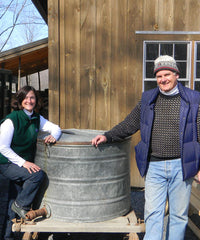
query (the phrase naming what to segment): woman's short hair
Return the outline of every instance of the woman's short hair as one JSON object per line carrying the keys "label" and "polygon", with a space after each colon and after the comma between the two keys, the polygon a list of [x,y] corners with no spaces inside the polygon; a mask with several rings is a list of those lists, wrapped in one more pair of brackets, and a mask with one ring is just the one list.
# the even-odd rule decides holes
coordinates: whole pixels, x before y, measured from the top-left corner
{"label": "woman's short hair", "polygon": [[22,101],[25,99],[27,94],[31,91],[33,91],[35,95],[36,99],[36,103],[35,108],[37,108],[38,102],[38,96],[36,91],[34,87],[26,85],[27,86],[22,87],[15,95],[12,101],[11,106],[14,110],[19,110],[23,109],[22,105]]}

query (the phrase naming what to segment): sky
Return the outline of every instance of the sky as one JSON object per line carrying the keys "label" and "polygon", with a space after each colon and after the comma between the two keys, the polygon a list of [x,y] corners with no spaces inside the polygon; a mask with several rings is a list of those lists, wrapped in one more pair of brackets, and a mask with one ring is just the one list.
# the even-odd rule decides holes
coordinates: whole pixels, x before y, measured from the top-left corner
{"label": "sky", "polygon": [[[5,51],[16,47],[48,37],[48,27],[31,0],[0,0],[0,51]],[[7,11],[5,11],[8,6],[10,2],[11,4]],[[13,32],[12,30],[12,26],[16,23]],[[6,41],[10,33],[11,34],[8,41]],[[24,3],[25,7],[21,10]],[[5,41],[6,43],[5,47],[4,47]]]}

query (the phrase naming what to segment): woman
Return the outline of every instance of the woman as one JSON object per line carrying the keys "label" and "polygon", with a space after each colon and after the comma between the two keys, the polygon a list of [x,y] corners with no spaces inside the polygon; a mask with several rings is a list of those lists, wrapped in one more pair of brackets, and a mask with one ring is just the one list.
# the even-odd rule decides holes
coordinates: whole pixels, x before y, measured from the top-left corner
{"label": "woman", "polygon": [[34,111],[38,105],[38,99],[35,88],[28,86],[23,86],[16,94],[16,102],[13,106],[14,110],[3,120],[0,129],[0,173],[9,179],[22,186],[21,190],[12,204],[11,208],[19,217],[24,218],[27,212],[31,209],[31,205],[44,178],[45,174],[34,162],[36,147],[37,136],[39,131],[49,132],[50,134],[44,140],[45,143],[55,143],[59,138],[61,134],[61,130],[59,126],[52,123]]}

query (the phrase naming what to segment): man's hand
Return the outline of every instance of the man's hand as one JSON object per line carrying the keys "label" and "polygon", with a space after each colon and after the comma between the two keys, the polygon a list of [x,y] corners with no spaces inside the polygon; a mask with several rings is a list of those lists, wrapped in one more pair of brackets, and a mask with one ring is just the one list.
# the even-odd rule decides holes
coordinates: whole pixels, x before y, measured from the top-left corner
{"label": "man's hand", "polygon": [[91,144],[97,147],[100,143],[104,143],[108,141],[107,140],[106,136],[102,135],[98,135],[94,138],[93,138],[91,142],[93,143]]}

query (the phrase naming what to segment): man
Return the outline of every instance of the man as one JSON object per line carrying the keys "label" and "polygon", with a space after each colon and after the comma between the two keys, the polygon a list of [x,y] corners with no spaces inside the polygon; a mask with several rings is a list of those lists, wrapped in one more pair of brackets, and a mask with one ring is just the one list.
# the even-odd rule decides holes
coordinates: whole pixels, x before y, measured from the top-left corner
{"label": "man", "polygon": [[169,218],[166,236],[166,240],[183,240],[188,219],[188,209],[189,205],[192,181],[195,174],[200,181],[200,164],[199,159],[200,149],[199,145],[200,133],[199,129],[200,117],[199,105],[200,103],[200,93],[192,90],[183,86],[178,80],[180,73],[175,60],[171,56],[165,55],[157,58],[154,63],[154,73],[156,77],[158,87],[154,89],[144,92],[141,100],[128,116],[119,124],[103,135],[99,135],[92,139],[92,144],[97,147],[100,143],[120,140],[129,136],[140,130],[141,136],[141,140],[135,148],[136,154],[136,160],[141,176],[145,176],[145,221],[146,227],[145,240],[162,240],[166,199],[168,198],[169,202]]}

